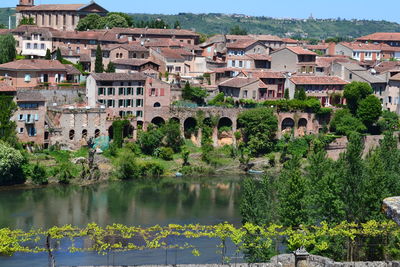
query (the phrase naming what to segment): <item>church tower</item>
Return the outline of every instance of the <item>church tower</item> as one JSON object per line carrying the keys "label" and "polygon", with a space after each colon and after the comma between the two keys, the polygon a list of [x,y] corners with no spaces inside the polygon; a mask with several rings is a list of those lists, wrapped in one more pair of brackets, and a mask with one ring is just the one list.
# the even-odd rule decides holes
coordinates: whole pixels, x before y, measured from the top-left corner
{"label": "church tower", "polygon": [[19,3],[18,7],[19,6],[23,6],[28,7],[34,6],[34,0],[20,0]]}

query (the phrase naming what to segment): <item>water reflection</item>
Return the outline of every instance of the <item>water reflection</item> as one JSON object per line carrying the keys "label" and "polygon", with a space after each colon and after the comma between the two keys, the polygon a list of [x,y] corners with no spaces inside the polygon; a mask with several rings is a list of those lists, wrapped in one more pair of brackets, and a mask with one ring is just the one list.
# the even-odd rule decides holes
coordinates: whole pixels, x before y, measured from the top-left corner
{"label": "water reflection", "polygon": [[190,223],[211,224],[227,221],[233,223],[240,223],[239,205],[240,185],[240,177],[222,178],[216,177],[205,179],[177,180],[168,180],[160,182],[113,182],[82,187],[78,186],[56,186],[37,189],[0,191],[0,227],[20,228],[26,230],[32,228],[48,228],[52,226],[70,224],[82,227],[88,223],[95,222],[103,226],[108,224],[117,223],[147,226],[158,224],[164,225],[169,223],[186,224]]}

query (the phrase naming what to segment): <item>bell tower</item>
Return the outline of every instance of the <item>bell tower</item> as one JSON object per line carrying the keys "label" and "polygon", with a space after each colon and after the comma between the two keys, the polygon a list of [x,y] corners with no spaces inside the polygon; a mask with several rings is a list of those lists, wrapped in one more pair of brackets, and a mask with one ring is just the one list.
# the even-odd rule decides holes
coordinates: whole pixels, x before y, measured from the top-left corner
{"label": "bell tower", "polygon": [[34,0],[19,0],[19,3],[17,7],[30,7],[34,6]]}

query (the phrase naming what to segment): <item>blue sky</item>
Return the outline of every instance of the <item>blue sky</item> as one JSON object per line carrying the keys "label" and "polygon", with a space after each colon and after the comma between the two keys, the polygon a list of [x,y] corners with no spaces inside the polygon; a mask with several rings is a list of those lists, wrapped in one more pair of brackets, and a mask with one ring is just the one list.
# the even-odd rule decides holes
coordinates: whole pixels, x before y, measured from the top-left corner
{"label": "blue sky", "polygon": [[[276,17],[280,17],[307,18],[312,13],[315,18],[336,18],[338,17],[350,19],[354,18],[363,19],[367,19],[384,20],[400,22],[400,17],[398,14],[399,0],[333,0],[264,0],[247,0],[243,1],[231,0],[155,0],[150,1],[130,0],[97,0],[97,2],[106,8],[110,11],[118,11],[134,13],[150,13],[175,14],[181,12],[204,13],[214,12],[217,13],[238,13],[243,14]],[[72,3],[88,3],[90,0],[35,0],[35,4]],[[6,7],[15,6],[18,0],[0,0],[0,7]]]}

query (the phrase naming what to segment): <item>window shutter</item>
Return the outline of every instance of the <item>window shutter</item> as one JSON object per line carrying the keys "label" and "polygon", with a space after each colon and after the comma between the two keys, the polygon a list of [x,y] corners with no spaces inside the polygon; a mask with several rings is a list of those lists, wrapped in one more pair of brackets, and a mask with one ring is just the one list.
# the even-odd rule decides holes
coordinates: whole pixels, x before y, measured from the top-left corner
{"label": "window shutter", "polygon": [[155,96],[158,96],[158,93],[159,89],[157,87],[155,90]]}
{"label": "window shutter", "polygon": [[152,94],[152,89],[149,89],[149,96],[153,95]]}
{"label": "window shutter", "polygon": [[39,119],[39,115],[37,114],[35,114],[35,121],[38,121]]}
{"label": "window shutter", "polygon": [[165,94],[164,90],[165,92],[165,90],[166,89],[162,88],[160,90],[160,96],[164,96]]}

